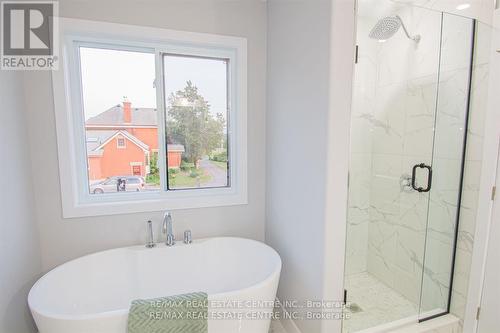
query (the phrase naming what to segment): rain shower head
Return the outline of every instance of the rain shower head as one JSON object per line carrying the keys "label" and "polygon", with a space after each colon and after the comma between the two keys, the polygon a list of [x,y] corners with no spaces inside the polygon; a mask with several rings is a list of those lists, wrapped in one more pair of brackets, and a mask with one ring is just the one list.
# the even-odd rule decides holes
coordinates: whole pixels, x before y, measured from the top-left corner
{"label": "rain shower head", "polygon": [[379,20],[369,34],[369,37],[380,41],[384,41],[390,38],[398,31],[400,27],[402,27],[407,37],[412,40],[418,43],[422,37],[419,35],[411,36],[408,32],[401,18],[397,16],[389,16]]}

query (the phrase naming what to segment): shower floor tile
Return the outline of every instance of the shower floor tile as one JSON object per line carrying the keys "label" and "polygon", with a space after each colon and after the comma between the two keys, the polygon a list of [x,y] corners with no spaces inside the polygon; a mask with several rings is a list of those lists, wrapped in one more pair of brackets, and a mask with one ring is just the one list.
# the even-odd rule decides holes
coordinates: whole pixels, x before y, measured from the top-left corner
{"label": "shower floor tile", "polygon": [[271,323],[269,333],[286,333],[286,332],[284,328],[279,320],[273,320]]}
{"label": "shower floor tile", "polygon": [[351,311],[347,309],[350,319],[344,320],[343,327],[343,333],[350,333],[359,331],[368,328],[388,323],[405,318],[417,316],[418,310],[418,306],[397,292],[392,289],[372,275],[366,272],[348,275],[346,281],[346,288],[348,291],[348,301],[356,305]]}

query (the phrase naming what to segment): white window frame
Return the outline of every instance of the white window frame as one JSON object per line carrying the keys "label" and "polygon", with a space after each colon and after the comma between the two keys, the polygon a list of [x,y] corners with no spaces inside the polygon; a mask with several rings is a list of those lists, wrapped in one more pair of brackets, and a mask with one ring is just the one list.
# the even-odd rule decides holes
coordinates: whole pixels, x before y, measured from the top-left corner
{"label": "white window frame", "polygon": [[[156,28],[64,18],[60,18],[59,40],[62,47],[60,69],[52,72],[53,90],[56,121],[63,217],[67,218],[167,210],[236,205],[247,204],[247,43],[245,38],[179,31]],[[164,53],[229,59],[228,83],[230,115],[228,119],[230,186],[218,188],[203,188],[166,191],[166,188],[155,192],[112,193],[104,195],[93,195],[89,193],[88,184],[86,146],[78,50],[80,46],[98,46],[124,50],[147,51],[155,54],[156,68],[157,110],[165,110],[163,94],[163,64],[162,57]],[[161,182],[166,186],[166,150],[164,137],[165,131],[164,112],[158,112],[158,129],[159,151],[164,153],[158,154],[160,167]]]}

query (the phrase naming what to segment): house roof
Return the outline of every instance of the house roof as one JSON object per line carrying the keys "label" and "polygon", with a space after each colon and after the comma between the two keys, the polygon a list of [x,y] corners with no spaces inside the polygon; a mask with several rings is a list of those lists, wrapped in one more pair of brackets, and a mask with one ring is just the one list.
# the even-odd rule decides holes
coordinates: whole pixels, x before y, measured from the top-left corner
{"label": "house roof", "polygon": [[131,108],[131,116],[132,122],[128,124],[124,122],[123,114],[124,114],[122,105],[116,105],[105,111],[93,117],[89,118],[86,122],[87,126],[91,125],[102,126],[129,126],[133,125],[138,126],[157,126],[157,113],[156,109],[152,108]]}
{"label": "house roof", "polygon": [[[120,134],[128,139],[145,151],[149,151],[149,146],[128,132],[120,130],[86,130],[86,143],[88,156],[102,156],[102,152],[104,147],[109,141],[115,137]],[[184,152],[185,150],[184,146],[180,144],[168,144],[166,148],[170,151],[180,152]]]}
{"label": "house roof", "polygon": [[114,135],[117,131],[115,130],[86,130],[86,140],[87,152],[96,151],[97,146],[98,147],[109,138]]}
{"label": "house roof", "polygon": [[179,144],[167,144],[167,147],[168,151],[183,152],[185,152],[185,149],[183,145]]}
{"label": "house roof", "polygon": [[87,152],[89,156],[97,156],[101,155],[102,150],[106,144],[110,142],[115,136],[121,135],[126,138],[145,151],[149,151],[149,146],[131,134],[126,131],[118,130],[87,130],[86,133],[87,148]]}
{"label": "house roof", "polygon": [[126,131],[125,131],[119,130],[121,131],[117,131],[103,142],[97,147],[93,150],[97,151],[103,149],[105,145],[106,145],[114,138],[119,135],[120,135],[126,138],[137,146],[145,151],[149,151],[149,146],[131,134]]}

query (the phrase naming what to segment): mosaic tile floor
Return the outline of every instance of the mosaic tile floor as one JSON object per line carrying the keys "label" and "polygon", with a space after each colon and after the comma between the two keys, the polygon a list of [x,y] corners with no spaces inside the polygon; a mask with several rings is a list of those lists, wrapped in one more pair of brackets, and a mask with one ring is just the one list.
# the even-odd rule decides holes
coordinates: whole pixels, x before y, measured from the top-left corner
{"label": "mosaic tile floor", "polygon": [[344,326],[343,333],[350,333],[398,320],[417,315],[418,310],[418,306],[407,299],[389,287],[367,272],[349,275],[346,280],[346,288],[348,291],[348,301],[357,305],[349,311],[350,319],[344,320]]}

